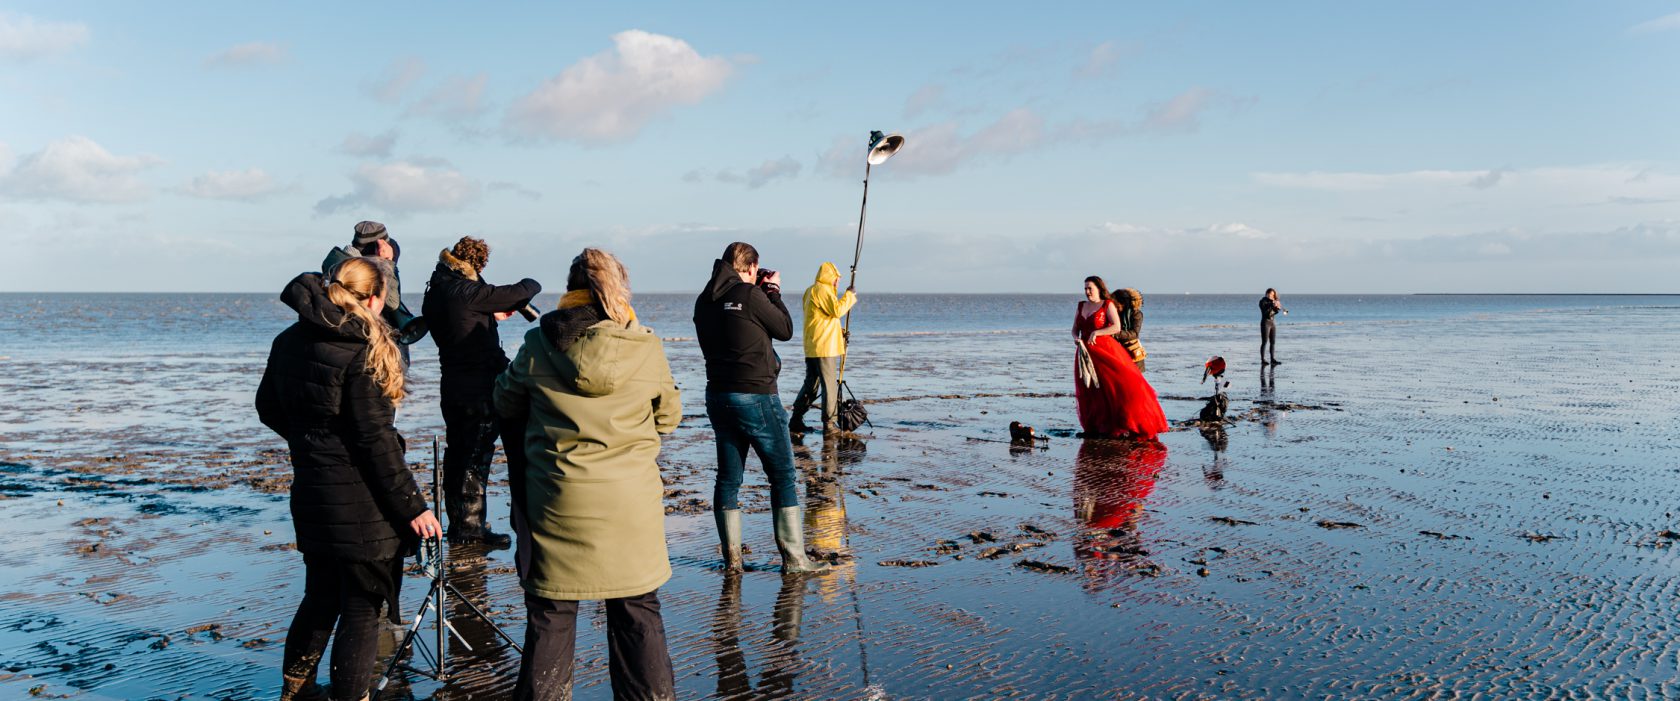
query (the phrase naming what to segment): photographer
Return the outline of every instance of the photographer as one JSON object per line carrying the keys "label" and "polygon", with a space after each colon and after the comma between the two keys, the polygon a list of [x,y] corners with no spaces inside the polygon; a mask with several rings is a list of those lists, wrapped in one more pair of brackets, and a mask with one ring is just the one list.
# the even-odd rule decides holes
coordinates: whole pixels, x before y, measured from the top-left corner
{"label": "photographer", "polygon": [[352,244],[331,249],[321,264],[322,275],[330,277],[333,268],[346,260],[361,257],[377,258],[389,262],[385,287],[387,302],[382,318],[397,332],[393,339],[400,347],[405,365],[408,361],[408,346],[424,337],[428,331],[424,319],[413,315],[406,307],[401,297],[400,276],[397,266],[401,249],[395,239],[390,237],[387,229],[381,222],[361,221],[354,226]]}
{"label": "photographer", "polygon": [[452,543],[482,542],[490,547],[505,548],[512,544],[509,536],[492,532],[485,523],[487,505],[486,488],[500,426],[490,402],[495,378],[509,364],[500,342],[496,323],[527,307],[531,299],[541,291],[541,284],[528,278],[511,285],[494,286],[480,279],[491,249],[480,238],[462,237],[452,248],[442,251],[425,293],[422,310],[439,351],[441,407],[446,426],[447,446],[444,457],[444,504],[448,519],[448,535]]}
{"label": "photographer", "polygon": [[439,536],[441,529],[405,465],[403,441],[392,425],[396,405],[405,396],[403,366],[390,330],[379,316],[384,311],[386,270],[372,258],[353,258],[333,268],[330,282],[314,272],[297,276],[281,293],[282,302],[298,312],[298,321],[276,337],[254,401],[260,420],[287,441],[293,468],[291,507],[297,547],[305,563],[305,592],[285,638],[281,700],[326,699],[316,681],[318,665],[331,637],[333,652],[330,669],[334,699],[361,699],[367,691],[376,654],[379,608],[385,606],[393,623],[397,622],[402,557],[415,551],[416,539]]}
{"label": "photographer", "polygon": [[806,555],[790,437],[786,429],[790,417],[780,403],[776,382],[781,366],[771,341],[792,338],[792,320],[781,298],[779,273],[759,268],[757,251],[749,244],[738,242],[730,244],[714,265],[712,277],[695,301],[694,320],[707,371],[706,407],[715,435],[719,465],[714,491],[714,511],[726,570],[741,570],[741,514],[737,496],[744,477],[744,461],[750,447],[759,456],[770,482],[775,536],[785,572],[825,571],[828,565],[815,563]]}
{"label": "photographer", "polygon": [[[1275,351],[1276,333],[1276,315],[1288,315],[1288,310],[1283,307],[1275,289],[1269,287],[1259,301],[1259,307],[1261,314],[1261,362],[1262,366],[1269,364],[1274,366],[1282,363],[1276,359]],[[1266,359],[1270,349],[1270,361]]]}

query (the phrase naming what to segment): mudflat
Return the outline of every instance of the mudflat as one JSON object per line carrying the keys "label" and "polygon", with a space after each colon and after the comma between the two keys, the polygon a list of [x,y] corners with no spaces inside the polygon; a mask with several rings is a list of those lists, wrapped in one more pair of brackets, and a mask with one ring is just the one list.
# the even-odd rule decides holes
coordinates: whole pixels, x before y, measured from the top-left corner
{"label": "mudflat", "polygon": [[[1680,531],[1680,299],[1660,298],[1357,302],[1294,297],[1279,334],[1281,366],[1260,368],[1251,298],[1227,316],[1171,299],[1146,300],[1150,379],[1175,422],[1197,416],[1202,362],[1215,353],[1230,361],[1231,423],[1221,431],[1182,427],[1153,444],[1077,439],[1072,393],[1071,299],[878,298],[876,309],[900,321],[859,328],[847,376],[874,420],[856,439],[825,441],[814,433],[798,444],[809,544],[841,565],[833,575],[785,578],[777,572],[763,474],[749,461],[745,523],[751,570],[736,577],[719,573],[710,513],[713,450],[702,402],[703,377],[682,297],[648,296],[637,308],[666,338],[687,417],[662,454],[674,579],[660,591],[682,698],[1194,698],[1673,697]],[[288,320],[268,296],[118,299],[0,295],[0,525],[0,697],[269,699],[277,692],[281,642],[303,585],[285,499],[290,471],[283,442],[257,424],[250,402],[270,339]],[[454,678],[397,680],[395,698],[497,698],[511,691],[519,659],[473,618],[453,618],[476,651],[452,649]],[[510,553],[456,549],[453,581],[520,639],[524,612]],[[428,340],[415,348],[414,395],[398,419],[420,479],[429,483],[430,436],[438,433],[435,354]],[[603,611],[587,604],[579,642],[579,698],[609,698]],[[1009,421],[1028,423],[1052,439],[1033,449],[1008,445]],[[787,343],[783,401],[798,387],[797,343]],[[505,473],[498,466],[491,508],[506,523]],[[404,589],[405,616],[417,605],[425,581],[411,577]]]}

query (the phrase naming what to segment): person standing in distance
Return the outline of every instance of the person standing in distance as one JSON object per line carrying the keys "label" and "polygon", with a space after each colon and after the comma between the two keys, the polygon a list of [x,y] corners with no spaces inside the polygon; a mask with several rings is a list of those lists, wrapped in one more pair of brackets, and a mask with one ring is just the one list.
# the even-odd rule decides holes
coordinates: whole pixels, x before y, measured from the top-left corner
{"label": "person standing in distance", "polygon": [[805,552],[802,514],[799,503],[790,437],[786,430],[789,418],[778,397],[777,380],[781,363],[773,347],[773,340],[788,341],[792,335],[792,321],[780,295],[780,275],[770,270],[761,275],[758,252],[750,244],[734,242],[715,263],[711,279],[696,299],[693,317],[707,372],[706,406],[717,444],[718,466],[713,505],[726,571],[742,570],[741,512],[737,496],[744,477],[744,462],[750,449],[758,454],[770,482],[775,537],[785,573],[822,571],[829,565],[813,562]]}
{"label": "person standing in distance", "polygon": [[1263,366],[1268,364],[1267,357],[1269,348],[1271,357],[1269,364],[1276,366],[1282,363],[1276,359],[1275,350],[1276,328],[1275,317],[1280,314],[1287,315],[1288,311],[1283,307],[1275,289],[1269,287],[1259,302],[1259,307],[1261,314],[1261,362]]}
{"label": "person standing in distance", "polygon": [[331,249],[320,264],[323,275],[330,277],[334,267],[347,260],[360,257],[378,258],[389,262],[385,287],[387,302],[381,317],[396,331],[392,339],[399,345],[405,365],[409,359],[408,346],[424,337],[428,331],[424,319],[411,313],[401,299],[400,276],[397,266],[401,250],[396,240],[390,236],[384,224],[373,221],[361,221],[353,229],[352,242],[348,245]]}
{"label": "person standing in distance", "polygon": [[788,425],[790,433],[803,434],[809,431],[802,419],[821,390],[821,414],[824,439],[837,438],[840,432],[836,422],[839,398],[837,369],[846,351],[846,340],[841,320],[857,302],[857,296],[850,286],[841,297],[837,293],[840,275],[834,263],[824,262],[820,267],[813,284],[806,291],[803,298],[803,344],[805,353],[806,378],[793,403],[792,417]]}
{"label": "person standing in distance", "polygon": [[444,457],[444,508],[448,518],[448,537],[452,543],[482,542],[489,547],[506,548],[512,543],[508,535],[492,532],[486,523],[487,500],[486,489],[500,424],[491,402],[495,379],[510,363],[500,344],[497,322],[511,317],[541,291],[541,284],[528,278],[511,285],[490,285],[479,276],[487,264],[490,248],[483,240],[465,235],[450,249],[442,251],[425,293],[422,309],[439,352],[441,408],[446,425],[447,445]]}

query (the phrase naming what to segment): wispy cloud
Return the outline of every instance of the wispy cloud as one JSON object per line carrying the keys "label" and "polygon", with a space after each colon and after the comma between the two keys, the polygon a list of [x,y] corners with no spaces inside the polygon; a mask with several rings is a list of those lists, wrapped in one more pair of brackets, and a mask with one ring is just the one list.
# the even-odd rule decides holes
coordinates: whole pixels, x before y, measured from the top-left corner
{"label": "wispy cloud", "polygon": [[388,104],[393,104],[401,100],[406,91],[426,73],[425,63],[417,57],[404,57],[395,60],[376,78],[362,83],[362,91],[377,101]]}
{"label": "wispy cloud", "polygon": [[1680,12],[1676,12],[1640,23],[1629,28],[1628,33],[1638,35],[1680,30]]}
{"label": "wispy cloud", "polygon": [[487,189],[492,192],[504,192],[516,195],[529,200],[540,200],[543,196],[541,192],[526,187],[514,182],[506,181],[495,181],[488,184]]}
{"label": "wispy cloud", "polygon": [[259,168],[235,171],[213,171],[195,178],[190,182],[175,190],[181,194],[193,197],[207,199],[253,201],[278,193],[283,189],[270,174]]}
{"label": "wispy cloud", "polygon": [[569,140],[590,144],[622,142],[633,138],[650,122],[681,106],[696,104],[720,90],[733,73],[734,65],[728,58],[701,55],[682,39],[631,29],[612,36],[614,48],[578,61],[515,102],[508,111],[503,123],[515,136]]}
{"label": "wispy cloud", "polygon": [[1214,91],[1201,87],[1194,87],[1183,92],[1164,102],[1151,106],[1147,110],[1141,126],[1145,130],[1159,132],[1183,132],[1194,131],[1199,128],[1201,116],[1213,103],[1217,95]]}
{"label": "wispy cloud", "polygon": [[412,212],[460,209],[477,200],[482,190],[480,184],[442,161],[434,159],[412,159],[390,163],[362,165],[349,176],[354,188],[348,193],[323,199],[316,204],[315,211],[318,216],[369,206],[399,215]]}
{"label": "wispy cloud", "polygon": [[90,35],[88,28],[80,23],[39,20],[31,16],[0,11],[0,58],[23,61],[65,53],[87,43]]}
{"label": "wispy cloud", "polygon": [[941,104],[944,100],[946,89],[941,84],[926,84],[914,91],[907,99],[903,111],[903,117],[907,118],[913,118]]}
{"label": "wispy cloud", "polygon": [[358,132],[353,132],[346,136],[337,148],[338,152],[357,157],[373,157],[383,159],[389,158],[398,136],[394,130],[388,130],[380,134],[369,135]]}
{"label": "wispy cloud", "polygon": [[790,156],[785,156],[779,159],[768,160],[742,173],[730,171],[719,171],[714,178],[721,183],[744,184],[749,188],[756,189],[776,180],[795,177],[802,171],[802,164]]}
{"label": "wispy cloud", "polygon": [[285,46],[274,42],[251,42],[231,47],[206,58],[204,62],[207,67],[234,67],[275,64],[287,59],[288,51]]}
{"label": "wispy cloud", "polygon": [[151,155],[117,156],[92,140],[81,136],[72,136],[50,144],[40,151],[24,155],[0,174],[0,192],[24,199],[46,199],[90,203],[113,203],[138,201],[150,196],[150,188],[137,176],[141,172],[162,163],[162,159]]}
{"label": "wispy cloud", "polygon": [[485,93],[489,75],[481,73],[470,77],[451,77],[408,108],[407,114],[412,115],[432,116],[450,122],[466,121],[477,117],[486,112]]}
{"label": "wispy cloud", "polygon": [[1140,48],[1134,44],[1107,41],[1095,46],[1087,55],[1084,61],[1074,72],[1075,76],[1082,78],[1099,78],[1110,74],[1122,59],[1136,54]]}

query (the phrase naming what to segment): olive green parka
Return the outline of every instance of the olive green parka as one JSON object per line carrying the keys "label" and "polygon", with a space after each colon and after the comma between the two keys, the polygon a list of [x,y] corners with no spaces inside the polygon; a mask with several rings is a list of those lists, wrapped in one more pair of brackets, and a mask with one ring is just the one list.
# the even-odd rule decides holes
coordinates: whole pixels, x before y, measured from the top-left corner
{"label": "olive green parka", "polygon": [[610,320],[590,326],[563,352],[537,327],[528,332],[515,358],[497,381],[493,400],[502,417],[528,416],[524,437],[526,462],[522,508],[530,538],[521,533],[521,549],[529,548],[529,566],[523,567],[522,585],[531,595],[554,600],[595,600],[635,596],[655,590],[671,577],[664,527],[663,487],[657,462],[662,435],[672,432],[681,420],[680,399],[659,336],[632,321],[627,328]]}

